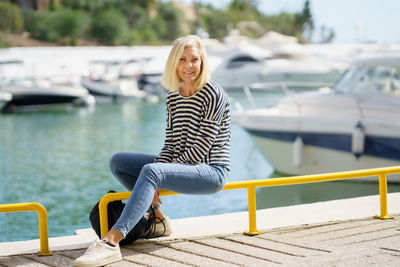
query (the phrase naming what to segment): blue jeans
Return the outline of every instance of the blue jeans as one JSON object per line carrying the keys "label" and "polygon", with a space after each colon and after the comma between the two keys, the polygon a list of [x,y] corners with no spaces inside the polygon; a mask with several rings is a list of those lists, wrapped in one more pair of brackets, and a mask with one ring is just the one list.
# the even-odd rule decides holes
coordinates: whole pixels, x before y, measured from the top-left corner
{"label": "blue jeans", "polygon": [[156,156],[147,154],[123,152],[120,152],[113,155],[110,161],[110,168],[113,175],[129,190],[133,190],[119,219],[112,228],[117,230],[126,236],[148,210],[152,202],[156,189],[161,188],[184,194],[210,194],[218,192],[224,187],[229,172],[222,166],[200,163],[195,165],[179,163],[154,163]]}

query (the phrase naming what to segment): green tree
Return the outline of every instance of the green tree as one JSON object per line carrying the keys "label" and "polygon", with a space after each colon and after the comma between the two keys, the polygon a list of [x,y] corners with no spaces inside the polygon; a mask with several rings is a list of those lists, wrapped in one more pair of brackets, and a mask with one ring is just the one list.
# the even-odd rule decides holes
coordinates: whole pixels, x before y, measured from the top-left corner
{"label": "green tree", "polygon": [[256,11],[258,14],[257,7],[257,1],[253,0],[232,0],[228,6],[228,10],[232,10],[249,11]]}
{"label": "green tree", "polygon": [[122,0],[62,0],[62,3],[61,1],[63,7],[67,7],[72,9],[76,9],[88,11],[89,13],[93,14],[102,10],[115,7],[119,2],[122,2]]}
{"label": "green tree", "polygon": [[118,41],[123,41],[124,35],[128,33],[128,22],[126,17],[119,11],[115,9],[108,9],[100,12],[94,16],[92,24],[92,29],[91,33],[93,37],[102,43],[108,45],[112,45],[117,44]]}
{"label": "green tree", "polygon": [[[162,18],[166,23],[166,30],[162,32],[157,32],[158,36],[160,36],[161,39],[166,40],[173,40],[179,37],[182,33],[181,24],[182,26],[183,20],[183,15],[182,11],[181,11],[172,5],[168,3],[163,3],[161,4],[160,4],[157,10],[158,12],[158,16]],[[160,29],[159,27],[158,30]]]}
{"label": "green tree", "polygon": [[296,18],[297,36],[300,40],[305,41],[310,41],[311,39],[314,28],[314,24],[310,8],[310,1],[306,0],[302,12],[297,14]]}
{"label": "green tree", "polygon": [[24,23],[22,14],[18,6],[14,4],[5,2],[1,2],[0,5],[0,31],[4,33],[20,33],[23,31]]}
{"label": "green tree", "polygon": [[90,24],[90,17],[86,12],[78,10],[74,10],[67,8],[59,8],[54,11],[45,12],[31,11],[25,11],[25,17],[30,23],[26,25],[26,30],[30,33],[33,38],[46,41],[57,42],[67,45],[77,45],[77,38],[84,36]]}
{"label": "green tree", "polygon": [[210,5],[205,5],[200,7],[199,14],[200,12],[200,25],[209,33],[210,37],[222,40],[227,34],[227,25],[233,21],[227,16],[225,12],[214,8]]}
{"label": "green tree", "polygon": [[30,21],[26,25],[26,29],[30,34],[32,38],[45,41],[49,41],[54,42],[60,39],[62,37],[59,33],[55,24],[56,20],[53,12],[26,11],[24,16]]}
{"label": "green tree", "polygon": [[77,38],[81,36],[88,30],[90,23],[90,18],[88,14],[83,11],[79,10],[74,10],[67,8],[56,9],[54,16],[55,16],[55,28],[62,39],[64,39],[66,44],[71,45],[77,45]]}
{"label": "green tree", "polygon": [[158,4],[155,0],[120,0],[115,7],[121,11],[128,19],[129,27],[136,27],[143,28],[146,26],[143,24],[143,20],[146,23],[150,23],[149,19],[151,13],[156,11]]}
{"label": "green tree", "polygon": [[295,35],[295,34],[297,30],[295,25],[296,23],[296,15],[290,13],[284,12],[277,15],[270,15],[272,16],[263,15],[260,19],[260,23],[266,31],[274,31],[287,35]]}
{"label": "green tree", "polygon": [[226,10],[226,13],[230,20],[234,22],[235,24],[242,21],[257,21],[260,15],[260,13],[258,10],[257,6],[257,2],[253,0],[232,0],[228,6]]}

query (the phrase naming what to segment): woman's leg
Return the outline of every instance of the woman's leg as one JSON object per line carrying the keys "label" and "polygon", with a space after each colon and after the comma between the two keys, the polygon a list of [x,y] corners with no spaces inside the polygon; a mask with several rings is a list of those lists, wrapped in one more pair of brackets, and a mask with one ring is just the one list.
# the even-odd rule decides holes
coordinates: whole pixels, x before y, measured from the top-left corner
{"label": "woman's leg", "polygon": [[[127,190],[131,191],[134,187],[141,171],[144,165],[151,163],[153,163],[156,157],[155,155],[139,153],[125,152],[117,152],[110,158],[109,165],[111,172],[117,179]],[[103,237],[107,240],[113,244],[118,244],[120,240],[122,240],[124,236],[118,231],[112,229]],[[157,217],[164,219],[165,217],[160,209],[155,210]]]}
{"label": "woman's leg", "polygon": [[145,164],[153,163],[156,157],[155,155],[137,153],[123,152],[119,152],[114,154],[111,158],[109,162],[109,166],[112,173],[127,190],[131,191],[133,188],[142,169]]}
{"label": "woman's leg", "polygon": [[133,189],[132,193],[125,207],[121,216],[112,229],[119,231],[124,237],[134,227],[139,220],[146,212],[151,203],[156,189],[162,188],[174,191],[179,193],[192,194],[212,194],[222,189],[225,183],[227,176],[227,171],[222,167],[217,167],[204,164],[198,164],[194,165],[174,163],[152,163],[144,166]]}
{"label": "woman's leg", "polygon": [[[125,188],[130,191],[132,190],[142,169],[145,164],[153,163],[156,157],[155,155],[139,153],[123,152],[119,152],[114,154],[111,158],[109,162],[109,166],[112,173]],[[154,208],[155,216],[162,220],[166,218],[165,217],[161,210],[155,206]]]}

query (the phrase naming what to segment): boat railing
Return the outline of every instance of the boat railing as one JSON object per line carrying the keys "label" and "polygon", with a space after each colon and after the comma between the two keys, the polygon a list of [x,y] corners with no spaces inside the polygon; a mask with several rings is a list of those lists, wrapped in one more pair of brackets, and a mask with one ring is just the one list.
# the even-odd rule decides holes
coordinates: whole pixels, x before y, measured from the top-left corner
{"label": "boat railing", "polygon": [[53,253],[49,250],[48,229],[47,212],[44,206],[39,203],[35,202],[30,203],[26,203],[6,204],[0,204],[0,213],[19,212],[30,211],[34,211],[37,213],[39,220],[40,242],[40,251],[38,252],[39,256],[49,256]]}
{"label": "boat railing", "polygon": [[[394,217],[388,215],[387,202],[387,175],[392,174],[400,173],[400,166],[396,166],[392,167],[388,167],[360,170],[341,172],[307,175],[287,177],[240,181],[227,183],[222,190],[247,189],[248,199],[249,230],[243,233],[247,235],[255,235],[263,233],[257,229],[256,220],[256,188],[263,187],[289,185],[309,183],[333,181],[338,180],[351,179],[375,176],[379,177],[380,211],[380,215],[376,215],[375,218],[382,219],[391,219]],[[100,228],[102,238],[109,230],[107,208],[109,202],[127,199],[131,196],[131,191],[124,192],[110,193],[103,196],[99,203]],[[160,196],[175,195],[179,193],[167,190],[160,190]]]}

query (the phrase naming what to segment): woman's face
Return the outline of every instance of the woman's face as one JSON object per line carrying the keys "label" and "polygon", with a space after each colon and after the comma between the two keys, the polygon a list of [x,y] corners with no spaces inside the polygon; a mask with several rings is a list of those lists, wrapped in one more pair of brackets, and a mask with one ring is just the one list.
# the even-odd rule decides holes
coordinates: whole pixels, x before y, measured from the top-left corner
{"label": "woman's face", "polygon": [[185,83],[192,83],[192,84],[196,82],[201,72],[201,66],[202,64],[199,49],[195,46],[186,46],[182,55],[179,60],[179,64],[177,70],[179,78]]}

